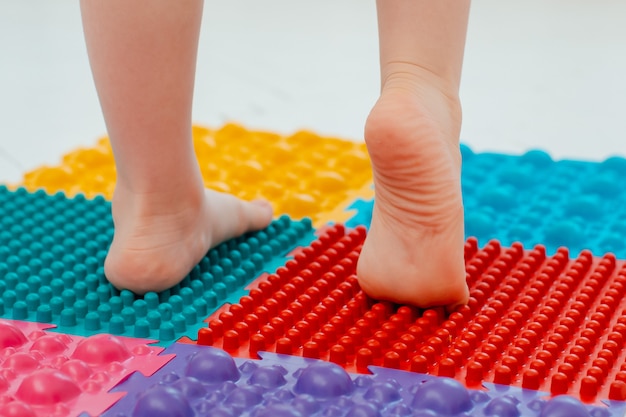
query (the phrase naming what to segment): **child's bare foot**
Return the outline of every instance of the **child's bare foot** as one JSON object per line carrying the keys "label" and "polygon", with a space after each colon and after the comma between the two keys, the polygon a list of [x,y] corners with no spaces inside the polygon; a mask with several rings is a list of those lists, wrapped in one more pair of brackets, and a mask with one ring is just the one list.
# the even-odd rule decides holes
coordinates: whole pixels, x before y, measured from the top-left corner
{"label": "child's bare foot", "polygon": [[224,241],[250,231],[262,229],[272,221],[272,210],[270,204],[263,201],[245,202],[233,196],[199,188],[188,190],[176,190],[175,195],[165,194],[150,194],[136,195],[118,184],[112,203],[115,233],[105,264],[105,273],[110,282],[118,288],[131,290],[140,294],[150,291],[164,290],[180,282],[185,276],[206,254],[209,249]]}
{"label": "child's bare foot", "polygon": [[461,156],[459,150],[461,111],[458,100],[453,96],[447,96],[431,84],[402,80],[389,80],[383,88],[383,92],[368,118],[365,130],[365,138],[372,161],[376,196],[371,226],[358,263],[358,275],[361,288],[372,297],[424,307],[438,305],[452,306],[467,302],[468,290],[465,279],[463,208],[460,181]]}

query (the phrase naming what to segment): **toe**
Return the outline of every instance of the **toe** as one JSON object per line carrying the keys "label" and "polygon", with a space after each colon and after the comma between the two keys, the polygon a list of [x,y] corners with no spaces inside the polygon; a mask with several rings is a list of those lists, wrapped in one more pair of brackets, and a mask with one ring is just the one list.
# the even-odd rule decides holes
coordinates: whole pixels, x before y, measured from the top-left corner
{"label": "toe", "polygon": [[208,223],[213,225],[214,229],[214,233],[212,237],[213,245],[238,236],[246,232],[259,230],[268,226],[272,219],[273,215],[273,210],[270,204],[264,200],[255,200],[250,202],[242,200],[231,195],[214,192],[209,192],[208,201],[209,199],[211,207],[210,214],[212,220]]}
{"label": "toe", "polygon": [[273,209],[271,205],[267,200],[258,199],[250,202],[242,201],[245,221],[244,222],[249,226],[245,229],[248,231],[260,230],[268,226],[273,217]]}

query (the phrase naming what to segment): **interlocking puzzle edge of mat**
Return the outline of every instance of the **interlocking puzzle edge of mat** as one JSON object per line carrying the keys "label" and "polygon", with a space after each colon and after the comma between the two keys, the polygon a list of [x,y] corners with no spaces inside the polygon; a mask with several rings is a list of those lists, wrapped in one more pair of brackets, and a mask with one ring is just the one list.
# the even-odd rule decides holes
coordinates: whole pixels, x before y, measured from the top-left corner
{"label": "interlocking puzzle edge of mat", "polygon": [[621,416],[624,410],[617,405],[603,407],[584,405],[572,397],[561,396],[550,399],[544,399],[544,393],[509,387],[499,387],[487,391],[467,389],[454,380],[383,368],[371,367],[372,375],[351,375],[335,364],[318,360],[263,353],[260,360],[234,358],[221,350],[209,347],[174,344],[164,352],[176,356],[150,378],[135,374],[112,391],[122,390],[129,393],[105,413],[106,417],[145,417],[156,415],[178,415],[188,417],[211,414],[211,416],[292,417],[346,416],[352,417],[401,416],[431,417],[436,416],[459,417],[475,416],[482,417],[497,415],[503,417],[535,416],[542,417],[598,417]]}
{"label": "interlocking puzzle edge of mat", "polygon": [[98,416],[123,396],[123,392],[109,393],[112,388],[136,371],[147,378],[172,359],[172,355],[162,354],[163,348],[148,346],[150,340],[119,337],[102,334],[87,338],[49,332],[53,325],[0,319],[0,344],[2,354],[0,360],[2,371],[0,375],[0,416],[34,416],[38,417],[76,415],[81,412],[93,416]]}

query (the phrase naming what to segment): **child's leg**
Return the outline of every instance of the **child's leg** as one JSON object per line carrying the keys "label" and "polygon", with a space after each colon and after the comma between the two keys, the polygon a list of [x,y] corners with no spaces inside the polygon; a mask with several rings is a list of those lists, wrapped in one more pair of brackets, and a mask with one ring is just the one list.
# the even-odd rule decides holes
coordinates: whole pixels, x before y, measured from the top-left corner
{"label": "child's leg", "polygon": [[459,138],[461,122],[461,110],[458,93],[470,0],[378,0],[382,92],[368,119],[365,128],[365,139],[373,162],[376,199],[370,232],[364,245],[358,268],[359,283],[370,296],[425,306],[458,304],[468,300],[468,290],[465,281],[463,211],[460,181],[460,163]]}
{"label": "child's leg", "polygon": [[205,190],[193,149],[191,137],[191,110],[198,39],[203,5],[203,0],[80,0],[90,62],[116,160],[117,184],[112,204],[115,227],[115,236],[105,263],[105,274],[114,285],[140,292],[165,289],[179,282],[207,252],[210,247],[246,231],[263,228],[271,221],[272,211],[266,202],[247,203],[228,195]]}

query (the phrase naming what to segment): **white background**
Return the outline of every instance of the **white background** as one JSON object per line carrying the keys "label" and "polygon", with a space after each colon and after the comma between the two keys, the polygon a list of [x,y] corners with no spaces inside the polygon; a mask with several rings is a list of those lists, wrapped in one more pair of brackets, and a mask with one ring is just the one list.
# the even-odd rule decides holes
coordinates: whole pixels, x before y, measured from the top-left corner
{"label": "white background", "polygon": [[[477,151],[520,153],[535,147],[548,150],[554,157],[599,160],[613,154],[626,155],[626,3],[622,0],[527,0],[523,1],[475,0],[472,5],[462,89],[464,108],[463,141]],[[378,94],[378,52],[374,0],[319,0],[306,2],[295,0],[212,0],[206,2],[200,48],[194,114],[195,122],[216,127],[227,121],[239,121],[247,126],[287,133],[304,128],[349,139],[361,140],[363,123]],[[80,146],[90,146],[106,131],[91,78],[82,35],[79,9],[77,0],[2,0],[0,7],[0,181],[18,181],[24,172],[44,164],[57,164],[62,155]]]}

